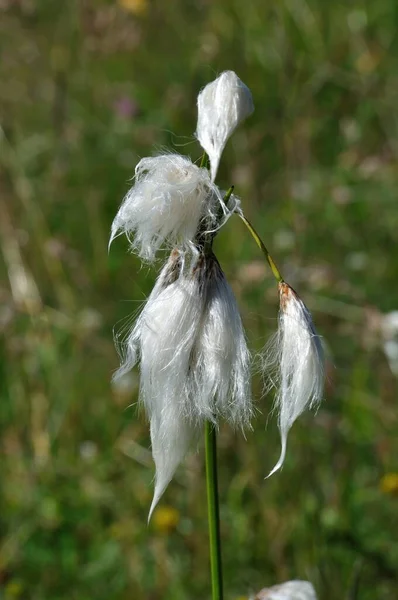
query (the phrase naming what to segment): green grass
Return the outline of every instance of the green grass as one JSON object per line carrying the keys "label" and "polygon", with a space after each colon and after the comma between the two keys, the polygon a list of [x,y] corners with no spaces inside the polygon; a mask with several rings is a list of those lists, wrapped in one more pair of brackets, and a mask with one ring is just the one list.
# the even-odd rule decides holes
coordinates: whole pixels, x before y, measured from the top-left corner
{"label": "green grass", "polygon": [[[397,209],[398,169],[397,75],[398,71],[398,5],[392,0],[347,3],[310,0],[197,2],[182,0],[136,2],[144,8],[136,13],[115,2],[96,1],[6,0],[0,3],[0,237],[1,249],[0,368],[0,598],[30,600],[177,600],[210,598],[203,448],[182,467],[161,501],[162,514],[147,528],[153,474],[147,424],[136,408],[138,373],[133,374],[125,389],[110,386],[111,375],[118,363],[112,340],[112,326],[136,311],[152,287],[157,269],[142,268],[119,238],[107,255],[109,227],[139,159],[165,146],[199,159],[201,151],[194,138],[197,91],[220,71],[233,68],[251,89],[257,110],[227,144],[218,182],[226,189],[233,182],[245,208],[285,276],[307,302],[330,351],[326,400],[316,415],[306,414],[292,429],[284,471],[264,481],[280,450],[271,397],[261,399],[261,381],[253,381],[259,414],[247,439],[223,426],[219,442],[221,516],[226,600],[231,600],[288,578],[309,578],[316,586],[320,600],[391,600],[397,591],[397,495],[385,493],[380,483],[386,473],[398,473],[397,384],[383,353],[379,325],[382,314],[398,308]],[[276,327],[277,297],[273,279],[240,220],[232,219],[216,241],[215,250],[236,293],[252,348],[257,351]]]}

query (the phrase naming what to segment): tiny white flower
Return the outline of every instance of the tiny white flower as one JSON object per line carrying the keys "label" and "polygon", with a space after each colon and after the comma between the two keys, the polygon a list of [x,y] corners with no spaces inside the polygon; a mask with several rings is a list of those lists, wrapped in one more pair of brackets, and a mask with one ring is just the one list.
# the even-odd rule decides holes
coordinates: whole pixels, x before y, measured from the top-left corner
{"label": "tiny white flower", "polygon": [[198,118],[196,135],[201,145],[208,155],[210,160],[212,181],[215,179],[221,156],[227,141],[238,125],[253,112],[254,108],[252,97],[250,90],[238,77],[233,71],[225,71],[214,81],[205,86],[198,96],[197,102],[198,106]]}
{"label": "tiny white flower", "polygon": [[217,215],[221,209],[225,216],[229,212],[223,203],[221,193],[211,180],[207,169],[196,166],[189,158],[174,154],[166,154],[155,157],[143,158],[136,167],[134,184],[125,197],[112,224],[109,246],[118,235],[125,233],[130,241],[131,247],[142,259],[153,261],[157,252],[166,242],[169,246],[177,245],[182,248],[190,247],[199,228],[211,230],[217,227]]}
{"label": "tiny white flower", "polygon": [[288,433],[294,422],[307,407],[314,408],[322,399],[324,383],[324,357],[320,339],[316,331],[309,311],[294,290],[286,282],[281,282],[279,286],[280,302],[279,327],[277,332],[267,345],[263,354],[263,370],[268,379],[268,388],[273,387],[277,388],[276,399],[281,437],[281,455],[276,465],[268,476],[270,476],[282,466],[285,458]]}
{"label": "tiny white flower", "polygon": [[179,251],[174,250],[162,271],[150,296],[128,338],[126,352],[120,368],[115,376],[119,377],[128,371],[139,361],[141,371],[140,398],[149,417],[153,456],[156,468],[155,489],[149,517],[174,474],[177,467],[192,446],[196,445],[204,423],[208,419],[217,424],[218,417],[224,418],[242,428],[248,425],[251,414],[250,381],[250,358],[236,302],[215,256],[200,254],[194,265],[187,268]]}
{"label": "tiny white flower", "polygon": [[314,588],[310,582],[297,580],[293,580],[261,590],[255,597],[254,600],[318,600]]}

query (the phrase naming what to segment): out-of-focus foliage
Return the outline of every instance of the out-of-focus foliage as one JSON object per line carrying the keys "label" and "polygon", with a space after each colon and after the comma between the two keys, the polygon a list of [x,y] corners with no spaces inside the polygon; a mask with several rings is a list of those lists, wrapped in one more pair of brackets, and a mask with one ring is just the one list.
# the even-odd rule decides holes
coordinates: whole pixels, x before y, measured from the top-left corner
{"label": "out-of-focus foliage", "polygon": [[[109,227],[139,158],[165,146],[198,158],[201,151],[194,139],[196,94],[203,85],[224,69],[233,69],[252,90],[257,110],[228,143],[218,180],[225,188],[234,183],[249,217],[255,222],[286,278],[306,300],[327,346],[329,361],[326,400],[316,415],[308,414],[291,431],[288,457],[283,471],[264,482],[280,451],[275,419],[268,418],[273,398],[261,398],[261,381],[253,381],[260,412],[247,439],[222,427],[219,451],[222,530],[227,600],[291,578],[311,579],[321,600],[389,600],[396,597],[398,554],[398,494],[397,383],[383,352],[383,336],[394,344],[394,335],[383,330],[383,314],[398,308],[398,4],[392,0],[337,2],[317,0],[217,0],[130,0],[108,1],[0,0],[0,241],[1,245],[0,478],[0,596],[5,599],[42,600],[178,600],[210,597],[203,453],[191,457],[170,486],[149,528],[145,522],[151,497],[153,473],[146,422],[136,409],[137,373],[115,388],[109,382],[118,360],[112,343],[112,326],[136,312],[151,288],[156,272],[140,265],[120,238],[107,256]],[[239,220],[231,220],[216,242],[216,250],[238,298],[252,349],[257,350],[276,327],[277,293],[271,276]]]}

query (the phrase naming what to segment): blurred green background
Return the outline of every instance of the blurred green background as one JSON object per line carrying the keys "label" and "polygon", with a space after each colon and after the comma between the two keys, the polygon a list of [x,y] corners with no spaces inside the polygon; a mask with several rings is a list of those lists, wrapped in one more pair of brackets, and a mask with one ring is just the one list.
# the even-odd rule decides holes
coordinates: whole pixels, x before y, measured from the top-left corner
{"label": "blurred green background", "polygon": [[[223,70],[234,69],[252,91],[257,111],[236,132],[225,151],[217,183],[225,188],[234,183],[247,214],[257,226],[285,276],[306,301],[329,350],[327,396],[318,414],[305,414],[290,432],[288,457],[283,470],[269,480],[263,480],[279,455],[279,439],[270,397],[261,399],[261,381],[253,380],[259,415],[246,439],[222,426],[219,444],[220,488],[226,600],[245,598],[262,587],[292,578],[311,579],[321,600],[390,600],[398,597],[398,444],[397,431],[398,317],[392,311],[398,308],[398,3],[393,0],[330,2],[323,0],[197,0],[69,0],[0,0],[0,325],[1,335],[0,388],[0,598],[8,600],[174,600],[210,598],[203,451],[189,458],[170,485],[149,527],[146,522],[152,491],[153,470],[146,419],[136,410],[138,371],[114,387],[109,381],[118,364],[111,328],[135,312],[151,289],[157,270],[141,266],[120,237],[107,254],[110,225],[139,159],[167,147],[199,159],[200,149],[194,138],[197,92]],[[253,351],[259,349],[278,324],[276,286],[254,244],[236,217],[218,236],[215,249],[237,296]]]}

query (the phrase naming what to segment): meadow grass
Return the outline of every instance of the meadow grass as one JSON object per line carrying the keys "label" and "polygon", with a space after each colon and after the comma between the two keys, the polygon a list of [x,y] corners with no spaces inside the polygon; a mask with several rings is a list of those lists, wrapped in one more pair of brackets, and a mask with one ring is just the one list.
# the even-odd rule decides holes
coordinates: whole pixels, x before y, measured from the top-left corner
{"label": "meadow grass", "polygon": [[[286,464],[281,472],[263,481],[279,455],[279,439],[270,396],[261,399],[261,381],[253,380],[259,414],[247,439],[223,426],[219,438],[219,477],[226,600],[232,600],[291,577],[312,580],[321,600],[391,600],[397,589],[398,438],[397,384],[382,350],[380,324],[383,313],[398,309],[398,160],[397,75],[398,69],[397,4],[391,0],[328,3],[321,0],[242,1],[142,0],[99,1],[4,0],[0,1],[0,278],[1,375],[0,380],[0,597],[28,600],[165,600],[202,599],[210,596],[203,448],[188,460],[168,489],[149,527],[145,523],[152,493],[153,472],[147,423],[137,407],[138,372],[120,386],[109,383],[118,362],[112,339],[113,324],[126,325],[152,288],[157,269],[143,268],[120,238],[106,254],[110,225],[139,159],[164,146],[199,159],[201,151],[193,136],[196,123],[196,96],[201,87],[224,69],[234,69],[252,91],[257,110],[233,136],[224,153],[218,180],[227,189],[233,182],[248,214],[286,277],[308,304],[329,353],[327,397],[316,415],[306,414],[291,430]],[[217,255],[236,293],[252,348],[258,351],[277,325],[278,300],[272,275],[238,217],[230,220],[215,242]]]}

